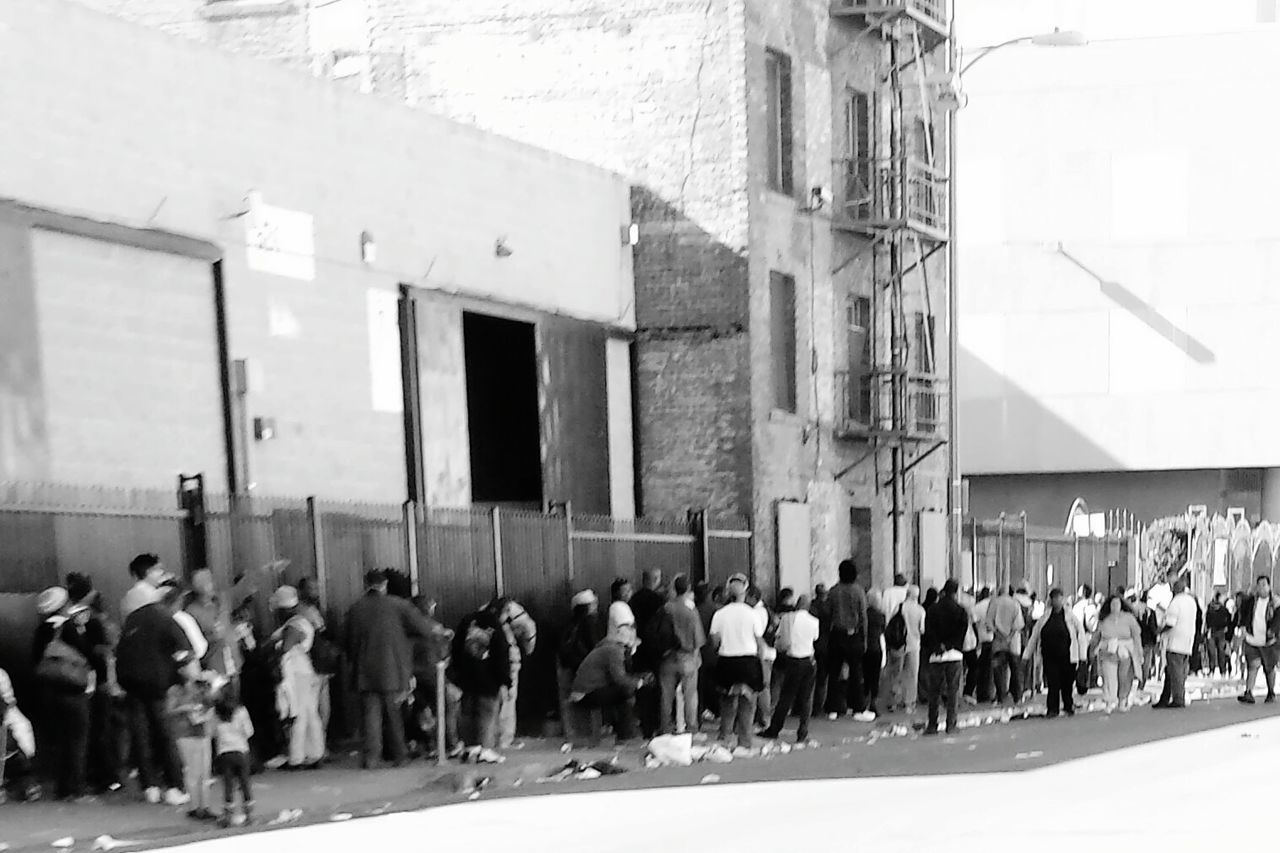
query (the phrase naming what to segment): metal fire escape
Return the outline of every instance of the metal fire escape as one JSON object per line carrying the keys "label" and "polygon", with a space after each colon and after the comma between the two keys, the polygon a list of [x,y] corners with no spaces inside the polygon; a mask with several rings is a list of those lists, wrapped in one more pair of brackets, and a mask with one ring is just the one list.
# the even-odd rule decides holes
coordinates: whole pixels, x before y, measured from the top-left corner
{"label": "metal fire escape", "polygon": [[[867,241],[851,257],[837,265],[836,274],[858,259],[869,263],[872,282],[869,299],[848,308],[851,328],[867,322],[866,349],[859,365],[837,375],[838,401],[835,431],[837,439],[865,443],[866,451],[850,469],[868,458],[876,460],[877,488],[893,488],[894,571],[902,571],[901,535],[906,474],[945,443],[946,376],[939,376],[932,320],[946,308],[932,305],[929,260],[945,252],[950,234],[945,148],[938,152],[927,77],[947,64],[950,33],[950,0],[833,0],[831,15],[861,28],[853,44],[866,45],[878,55],[877,89],[872,94],[871,147],[839,162],[843,169],[843,195],[834,214],[834,228]],[[882,482],[879,475],[881,450],[889,451],[890,476]]]}

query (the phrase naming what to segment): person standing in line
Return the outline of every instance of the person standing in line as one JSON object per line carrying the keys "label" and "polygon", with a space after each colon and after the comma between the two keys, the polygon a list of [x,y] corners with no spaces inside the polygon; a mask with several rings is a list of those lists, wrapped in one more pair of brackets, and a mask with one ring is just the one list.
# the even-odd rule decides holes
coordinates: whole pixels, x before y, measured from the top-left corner
{"label": "person standing in line", "polygon": [[701,650],[706,641],[701,622],[693,601],[693,595],[687,575],[677,575],[672,582],[673,600],[665,604],[660,616],[662,623],[659,633],[659,643],[666,651],[659,666],[661,705],[661,734],[672,734],[676,733],[677,687],[683,700],[683,714],[686,731],[697,732],[700,726],[698,711],[698,671],[701,658]]}
{"label": "person standing in line", "polygon": [[[719,708],[715,676],[716,653],[712,643],[705,642],[701,651],[701,662],[699,674],[699,697],[702,720],[709,721],[718,714]],[[711,622],[716,611],[722,606],[724,598],[724,586],[717,586],[708,592],[704,581],[699,584],[703,588],[703,597],[697,607],[705,638],[709,637]]]}
{"label": "person standing in line", "polygon": [[1141,691],[1154,675],[1159,639],[1159,625],[1155,610],[1147,602],[1147,593],[1143,592],[1131,605],[1135,618],[1139,625],[1142,643],[1140,665],[1138,669],[1138,687]]}
{"label": "person standing in line", "polygon": [[1103,695],[1106,713],[1110,713],[1118,706],[1122,712],[1128,712],[1135,671],[1141,654],[1141,628],[1120,595],[1113,595],[1104,603],[1097,636],[1097,653],[1103,686]]}
{"label": "person standing in line", "polygon": [[1066,607],[1062,590],[1055,588],[1050,591],[1048,608],[1035,624],[1023,655],[1024,660],[1031,661],[1038,650],[1047,686],[1047,718],[1054,719],[1063,711],[1068,716],[1074,716],[1074,693],[1077,667],[1088,655],[1088,645],[1083,629],[1072,611]]}
{"label": "person standing in line", "polygon": [[570,623],[566,628],[557,651],[557,680],[562,724],[566,739],[572,741],[576,735],[573,726],[573,713],[569,699],[576,674],[581,664],[599,642],[597,623],[598,615],[598,600],[594,592],[588,589],[579,592],[573,596]]}
{"label": "person standing in line", "polygon": [[137,758],[139,777],[147,803],[158,804],[162,799],[169,806],[187,805],[191,798],[183,790],[183,770],[175,737],[166,714],[166,699],[169,688],[179,680],[181,670],[195,660],[188,636],[173,617],[182,600],[181,590],[172,587],[159,599],[135,609],[125,621],[117,651],[117,677],[127,696],[132,742]]}
{"label": "person standing in line", "polygon": [[373,569],[365,574],[366,594],[348,610],[346,627],[349,658],[354,668],[355,686],[360,695],[363,714],[363,765],[366,769],[381,765],[384,754],[384,721],[388,737],[386,744],[392,763],[397,766],[405,762],[407,750],[400,707],[408,697],[413,662],[412,639],[429,636],[429,628],[423,616],[407,600],[387,595],[387,578],[381,570]]}
{"label": "person standing in line", "polygon": [[212,571],[206,568],[200,568],[192,576],[192,589],[187,599],[184,609],[195,621],[207,643],[207,649],[200,663],[202,670],[211,671],[229,680],[234,680],[238,675],[241,662],[238,658],[238,646],[232,633],[230,612],[217,592]]}
{"label": "person standing in line", "polygon": [[772,700],[772,672],[777,653],[775,646],[778,618],[764,603],[761,590],[753,584],[748,587],[746,603],[750,606],[761,626],[762,638],[760,650],[763,689],[757,693],[754,720],[757,728],[762,729],[768,725],[770,719]]}
{"label": "person standing in line", "polygon": [[1160,700],[1151,706],[1156,709],[1181,708],[1186,706],[1185,689],[1191,655],[1194,649],[1199,608],[1195,598],[1187,592],[1185,579],[1180,577],[1171,584],[1174,596],[1166,610],[1162,633],[1166,646],[1164,687]]}
{"label": "person standing in line", "polygon": [[[896,696],[899,688],[896,683],[900,680],[904,658],[905,646],[893,647],[889,642],[886,634],[885,660],[882,675],[882,685],[891,698],[890,711],[894,710],[896,701],[892,697]],[[883,594],[882,602],[886,623],[897,615],[906,599],[907,580],[903,574],[895,574],[892,585]]]}
{"label": "person standing in line", "polygon": [[1247,674],[1243,693],[1238,697],[1240,702],[1253,705],[1256,701],[1253,695],[1259,669],[1263,671],[1267,692],[1265,702],[1275,702],[1275,671],[1280,659],[1280,598],[1272,591],[1269,576],[1259,576],[1256,582],[1254,594],[1245,599],[1240,612],[1240,621],[1244,642],[1244,656]]}
{"label": "person standing in line", "polygon": [[756,696],[764,687],[761,669],[760,648],[763,642],[763,630],[753,610],[745,603],[748,584],[746,576],[740,573],[730,576],[727,586],[727,603],[713,616],[709,640],[717,647],[716,681],[721,695],[720,739],[727,747],[735,733],[740,754],[751,754],[754,750],[753,718],[756,705]]}
{"label": "person standing in line", "polygon": [[641,587],[632,597],[629,603],[634,616],[638,642],[631,659],[631,670],[639,674],[646,674],[650,676],[636,695],[636,711],[643,737],[652,738],[660,727],[660,704],[659,673],[663,650],[659,648],[658,632],[662,622],[662,612],[667,600],[663,585],[662,570],[654,568],[642,572]]}
{"label": "person standing in line", "polygon": [[515,741],[517,725],[517,708],[519,688],[519,676],[525,659],[532,655],[536,647],[537,631],[536,622],[523,606],[508,596],[499,596],[489,606],[506,634],[510,658],[511,674],[509,684],[502,690],[499,724],[499,749],[510,749]]}
{"label": "person standing in line", "polygon": [[877,703],[881,693],[881,676],[884,660],[883,638],[887,621],[881,593],[873,589],[867,595],[867,641],[862,663],[864,687],[866,695],[866,703],[862,710],[873,715],[877,715]]}
{"label": "person standing in line", "polygon": [[[1072,608],[1073,614],[1085,632],[1087,648],[1091,646],[1098,627],[1099,611],[1091,585],[1085,584],[1080,587],[1077,600]],[[1078,674],[1077,687],[1079,694],[1084,695],[1089,688],[1097,684],[1098,679],[1095,665],[1091,659],[1082,660],[1082,672]]]}
{"label": "person standing in line", "polygon": [[209,785],[211,781],[211,757],[210,721],[212,714],[212,697],[207,683],[203,678],[197,662],[193,660],[181,672],[181,683],[171,686],[168,692],[166,709],[182,760],[185,788],[192,801],[188,817],[201,821],[215,820],[216,816],[209,808]]}
{"label": "person standing in line", "polygon": [[947,579],[937,602],[927,611],[922,648],[928,659],[926,674],[928,713],[925,735],[938,734],[940,706],[945,702],[946,730],[953,733],[958,727],[958,706],[963,685],[964,643],[971,626],[969,614],[956,598],[960,587],[955,579]]}
{"label": "person standing in line", "polygon": [[163,594],[159,587],[172,576],[156,554],[144,553],[136,556],[129,564],[129,571],[135,582],[122,599],[120,617],[122,621],[126,620],[133,612],[141,607],[159,601]]}
{"label": "person standing in line", "polygon": [[989,702],[995,692],[993,662],[993,644],[994,638],[986,619],[992,603],[992,595],[989,587],[985,586],[978,592],[973,610],[974,628],[978,645],[977,664],[974,673],[976,683],[973,693],[979,703]]}
{"label": "person standing in line", "polygon": [[815,586],[813,598],[809,606],[809,612],[819,621],[819,636],[815,646],[815,663],[816,667],[813,704],[814,713],[822,713],[826,705],[829,692],[829,674],[828,669],[830,634],[830,604],[826,585],[820,583]]}
{"label": "person standing in line", "polygon": [[1012,594],[1012,589],[1007,586],[999,586],[995,597],[990,600],[984,621],[984,633],[991,636],[991,663],[993,671],[996,702],[1000,704],[1019,702],[1023,694],[1021,679],[1021,659],[1023,647],[1022,639],[1025,625],[1022,608]]}
{"label": "person standing in line", "polygon": [[288,720],[287,766],[292,770],[317,768],[322,764],[325,753],[325,734],[321,723],[319,695],[320,680],[315,671],[310,654],[315,637],[315,627],[300,611],[300,601],[296,588],[282,585],[272,595],[270,600],[280,625],[271,639],[278,649],[280,662],[280,681],[277,687],[277,705],[282,721]]}
{"label": "person standing in line", "polygon": [[[859,722],[872,722],[875,718],[874,712],[860,710],[866,707],[862,661],[866,648],[867,608],[865,593],[857,581],[858,570],[853,560],[845,559],[838,566],[839,583],[829,593],[831,620],[830,638],[828,650],[828,685],[827,708],[830,719],[835,720],[848,709]],[[841,672],[846,666],[848,670],[847,690],[843,693],[833,687],[839,682]]]}
{"label": "person standing in line", "polygon": [[94,671],[95,689],[91,697],[88,771],[89,787],[98,792],[107,793],[119,790],[127,763],[127,714],[123,706],[123,694],[115,680],[115,647],[119,639],[119,626],[103,611],[102,598],[87,575],[72,572],[67,575],[66,587],[72,608],[85,607],[84,639],[90,651],[89,661]]}
{"label": "person standing in line", "polygon": [[977,674],[979,655],[979,648],[974,611],[976,602],[971,590],[958,590],[956,600],[965,611],[967,620],[965,638],[962,648],[964,666],[962,676],[962,698],[967,705],[977,705]]}
{"label": "person standing in line", "polygon": [[794,711],[799,717],[797,743],[807,743],[809,736],[809,723],[812,716],[813,688],[816,671],[814,648],[820,629],[818,619],[808,612],[808,597],[801,594],[794,608],[782,616],[777,639],[778,660],[775,672],[780,688],[779,698],[774,707],[771,723],[763,734],[766,738],[775,740],[779,738],[788,716]]}
{"label": "person standing in line", "polygon": [[1247,595],[1242,591],[1237,591],[1229,602],[1231,607],[1232,621],[1230,628],[1230,649],[1233,672],[1240,678],[1242,685],[1247,675],[1243,654],[1244,636],[1245,630],[1241,623],[1241,615]]}
{"label": "person standing in line", "polygon": [[1229,677],[1231,670],[1229,646],[1229,633],[1232,620],[1232,615],[1223,599],[1222,590],[1216,590],[1205,614],[1205,623],[1208,634],[1207,653],[1208,660],[1207,664],[1211,674],[1216,673],[1222,676]]}
{"label": "person standing in line", "polygon": [[612,583],[610,589],[611,602],[607,612],[607,630],[612,633],[618,625],[625,624],[636,625],[634,613],[629,603],[633,596],[633,585],[629,579],[618,577]]}
{"label": "person standing in line", "polygon": [[58,798],[83,803],[95,802],[87,789],[88,756],[92,698],[96,688],[96,676],[92,661],[95,652],[87,630],[89,615],[88,608],[83,605],[72,605],[67,590],[62,587],[50,587],[37,596],[36,608],[41,621],[34,635],[33,658],[43,714],[38,730],[41,753],[51,756]]}

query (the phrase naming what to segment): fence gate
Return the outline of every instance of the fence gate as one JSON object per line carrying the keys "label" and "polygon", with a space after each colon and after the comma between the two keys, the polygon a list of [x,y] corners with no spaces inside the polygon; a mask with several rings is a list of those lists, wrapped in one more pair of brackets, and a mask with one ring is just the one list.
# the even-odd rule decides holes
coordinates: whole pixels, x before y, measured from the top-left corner
{"label": "fence gate", "polygon": [[963,584],[977,589],[1024,583],[1042,599],[1053,588],[1061,588],[1067,595],[1073,595],[1081,585],[1087,584],[1096,592],[1105,592],[1119,587],[1130,588],[1139,583],[1132,538],[1121,534],[1109,534],[1104,537],[1073,537],[1054,530],[1027,525],[1022,518],[1011,520],[1006,518],[992,521],[968,520],[965,525],[964,546],[973,556],[971,577],[961,579]]}

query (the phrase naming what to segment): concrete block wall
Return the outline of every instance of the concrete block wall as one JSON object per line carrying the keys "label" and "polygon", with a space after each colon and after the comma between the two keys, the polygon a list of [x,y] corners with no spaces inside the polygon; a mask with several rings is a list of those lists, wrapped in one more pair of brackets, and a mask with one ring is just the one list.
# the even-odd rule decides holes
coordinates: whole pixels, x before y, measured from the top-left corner
{"label": "concrete block wall", "polygon": [[[261,493],[397,502],[405,497],[401,415],[371,402],[376,370],[399,377],[399,362],[373,363],[370,337],[386,332],[370,323],[368,292],[391,291],[401,282],[537,311],[550,311],[625,329],[633,322],[632,255],[619,236],[630,219],[630,192],[625,180],[606,171],[386,101],[352,94],[286,67],[191,44],[61,0],[0,0],[0,91],[9,130],[0,137],[0,183],[6,195],[26,203],[122,224],[158,228],[207,240],[223,248],[232,355],[257,364],[249,414],[276,418],[279,438],[251,449],[252,477]],[[316,271],[311,281],[282,277],[252,267],[246,252],[246,195],[257,189],[268,204],[313,215]],[[359,238],[367,230],[377,239],[377,261],[362,264]],[[493,242],[502,235],[513,249],[511,258],[496,259]],[[122,429],[113,437],[125,445],[134,437]],[[465,412],[465,398],[449,402]]]}

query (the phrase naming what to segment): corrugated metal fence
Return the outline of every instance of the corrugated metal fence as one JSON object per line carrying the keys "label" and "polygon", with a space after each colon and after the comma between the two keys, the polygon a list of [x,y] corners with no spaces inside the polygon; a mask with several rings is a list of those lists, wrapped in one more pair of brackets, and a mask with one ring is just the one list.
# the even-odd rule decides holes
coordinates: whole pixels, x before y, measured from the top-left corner
{"label": "corrugated metal fence", "polygon": [[1005,584],[1017,585],[1026,580],[1029,589],[1044,597],[1053,586],[1073,595],[1081,584],[1089,584],[1094,591],[1104,592],[1118,586],[1131,587],[1139,583],[1135,559],[1137,551],[1132,537],[1111,533],[1104,537],[1074,537],[1051,530],[1027,525],[1022,518],[981,521],[970,519],[965,522],[963,548],[970,557],[971,576],[962,579],[964,585],[977,589]]}
{"label": "corrugated metal fence", "polygon": [[[567,616],[572,591],[589,587],[607,602],[609,584],[617,577],[637,578],[643,569],[661,568],[667,576],[679,573],[720,582],[734,571],[751,572],[750,532],[745,520],[693,514],[680,520],[630,519],[573,515],[567,506],[548,513],[500,508],[417,508],[411,505],[358,504],[318,500],[205,495],[203,532],[208,565],[223,588],[244,572],[270,565],[280,583],[314,578],[336,623],[362,591],[365,570],[391,567],[412,577],[418,589],[438,599],[440,617],[449,624],[501,592],[520,600],[543,625],[555,626]],[[0,592],[33,592],[64,580],[69,571],[90,575],[110,606],[116,604],[129,586],[128,561],[139,552],[155,552],[173,569],[193,566],[193,524],[174,493],[0,483]]]}

